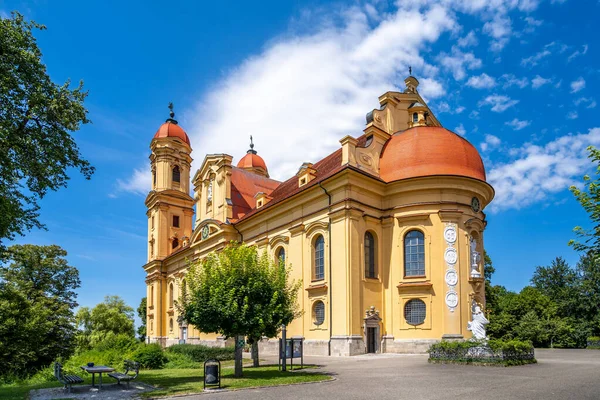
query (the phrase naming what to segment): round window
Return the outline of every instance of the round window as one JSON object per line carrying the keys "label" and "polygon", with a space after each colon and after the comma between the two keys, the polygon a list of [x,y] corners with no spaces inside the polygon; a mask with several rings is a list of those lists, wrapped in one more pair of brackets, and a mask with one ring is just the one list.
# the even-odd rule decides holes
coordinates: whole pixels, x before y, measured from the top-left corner
{"label": "round window", "polygon": [[314,306],[313,308],[314,312],[314,324],[318,326],[323,324],[325,317],[325,306],[323,302],[321,301],[317,301]]}
{"label": "round window", "polygon": [[423,323],[425,319],[426,315],[426,305],[422,300],[418,299],[414,299],[409,301],[405,305],[404,310],[404,314],[406,322],[411,325],[418,325]]}

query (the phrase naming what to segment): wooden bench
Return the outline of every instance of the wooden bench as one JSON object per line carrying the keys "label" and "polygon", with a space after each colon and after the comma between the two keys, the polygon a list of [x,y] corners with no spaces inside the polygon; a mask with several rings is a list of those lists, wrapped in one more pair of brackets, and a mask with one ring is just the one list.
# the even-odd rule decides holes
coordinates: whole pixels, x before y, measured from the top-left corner
{"label": "wooden bench", "polygon": [[65,385],[65,389],[70,393],[73,384],[79,384],[85,382],[82,378],[76,375],[66,375],[63,373],[62,366],[59,362],[55,362],[54,367],[54,375],[58,381]]}
{"label": "wooden bench", "polygon": [[118,372],[108,373],[108,377],[109,376],[117,380],[119,385],[123,381],[127,381],[127,386],[129,389],[129,382],[136,379],[139,373],[139,363],[129,360],[125,360],[124,363],[125,372],[122,373]]}

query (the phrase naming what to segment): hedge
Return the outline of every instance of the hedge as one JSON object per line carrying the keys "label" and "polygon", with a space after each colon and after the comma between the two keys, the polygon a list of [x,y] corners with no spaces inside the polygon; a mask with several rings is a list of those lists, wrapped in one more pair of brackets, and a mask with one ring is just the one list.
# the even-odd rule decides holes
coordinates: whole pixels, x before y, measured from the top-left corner
{"label": "hedge", "polygon": [[443,341],[431,345],[428,351],[429,355],[429,362],[436,363],[449,363],[510,366],[528,364],[537,362],[535,358],[534,349],[531,343],[515,340],[506,341],[498,340],[490,340],[486,342],[470,340],[472,341]]}
{"label": "hedge", "polygon": [[187,355],[194,361],[199,362],[203,362],[209,359],[216,359],[222,361],[235,359],[235,350],[233,346],[221,348],[215,347],[210,347],[202,345],[184,344],[176,344],[178,345],[173,345],[167,348],[167,351],[173,353]]}
{"label": "hedge", "polygon": [[587,348],[590,349],[600,349],[600,337],[597,336],[587,337]]}

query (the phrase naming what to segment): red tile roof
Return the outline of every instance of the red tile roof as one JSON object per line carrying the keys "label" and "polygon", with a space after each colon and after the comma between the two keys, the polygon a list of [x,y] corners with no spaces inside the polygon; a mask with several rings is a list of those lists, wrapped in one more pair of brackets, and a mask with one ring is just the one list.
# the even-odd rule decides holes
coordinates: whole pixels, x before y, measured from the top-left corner
{"label": "red tile roof", "polygon": [[190,145],[190,141],[188,136],[184,130],[176,123],[171,122],[167,121],[160,126],[158,130],[154,136],[154,138],[173,137],[177,138]]}
{"label": "red tile roof", "polygon": [[255,208],[256,201],[254,197],[257,193],[262,192],[271,195],[274,190],[280,185],[280,182],[246,170],[236,167],[232,167],[231,184],[231,198],[233,210],[233,220],[238,220]]}

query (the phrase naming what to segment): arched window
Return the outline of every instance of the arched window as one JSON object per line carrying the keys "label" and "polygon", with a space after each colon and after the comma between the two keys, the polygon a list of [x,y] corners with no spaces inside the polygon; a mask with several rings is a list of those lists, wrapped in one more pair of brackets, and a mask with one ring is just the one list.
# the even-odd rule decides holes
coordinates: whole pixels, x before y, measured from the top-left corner
{"label": "arched window", "polygon": [[169,286],[169,308],[173,308],[174,300],[174,295],[173,291],[174,287],[172,282]]}
{"label": "arched window", "polygon": [[285,250],[283,247],[279,247],[277,251],[276,252],[276,261],[280,261],[284,264],[285,264],[286,258]]}
{"label": "arched window", "polygon": [[425,254],[424,235],[421,231],[413,230],[406,234],[404,241],[404,276],[425,276]]}
{"label": "arched window", "polygon": [[370,278],[377,278],[376,259],[376,250],[377,252],[375,237],[371,232],[366,232],[364,238],[364,250],[365,272],[365,277]]}
{"label": "arched window", "polygon": [[155,187],[156,183],[156,171],[154,170],[152,171],[153,179],[153,184]]}
{"label": "arched window", "polygon": [[418,113],[414,112],[412,116],[413,122],[414,123],[418,122]]}
{"label": "arched window", "polygon": [[173,318],[170,318],[169,323],[169,331],[172,332],[173,332]]}
{"label": "arched window", "polygon": [[323,324],[325,317],[325,306],[323,302],[319,300],[320,301],[316,301],[313,307],[313,320],[315,325],[319,326]]}
{"label": "arched window", "polygon": [[174,238],[172,242],[172,249],[174,249],[178,247],[179,246],[179,242],[177,238]]}
{"label": "arched window", "polygon": [[172,171],[172,181],[175,182],[179,183],[180,181],[180,170],[178,166],[175,166]]}
{"label": "arched window", "polygon": [[154,304],[154,289],[153,285],[150,286],[149,297],[149,306],[153,306]]}
{"label": "arched window", "polygon": [[324,260],[325,262],[324,255],[324,239],[322,235],[318,235],[314,243],[314,280],[320,280],[324,279]]}
{"label": "arched window", "polygon": [[418,299],[413,299],[408,301],[405,305],[404,310],[404,316],[407,323],[411,325],[417,325],[421,324],[425,321],[426,313],[426,305],[422,300]]}

